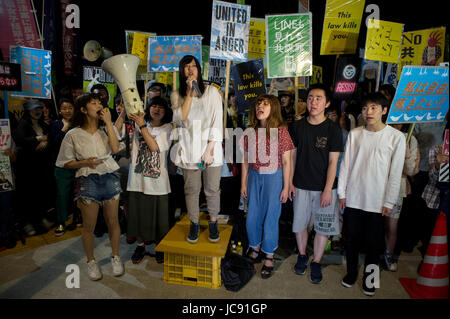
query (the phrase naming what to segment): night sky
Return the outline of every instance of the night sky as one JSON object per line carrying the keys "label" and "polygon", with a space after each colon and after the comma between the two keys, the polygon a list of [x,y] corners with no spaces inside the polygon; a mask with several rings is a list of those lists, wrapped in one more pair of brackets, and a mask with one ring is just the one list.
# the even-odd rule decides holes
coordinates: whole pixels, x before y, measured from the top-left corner
{"label": "night sky", "polygon": [[[159,35],[195,35],[199,34],[203,36],[203,45],[209,45],[211,26],[212,0],[182,1],[154,1],[130,0],[121,2],[106,0],[81,0],[79,3],[81,19],[81,25],[79,30],[80,40],[80,51],[87,40],[97,40],[103,46],[112,50],[114,54],[125,53],[125,30],[132,30],[148,32],[155,32]],[[366,4],[377,4],[380,8],[380,19],[405,24],[405,31],[409,31],[442,26],[447,26],[447,11],[444,1],[431,0],[427,1],[411,0],[392,0],[388,1],[376,0],[366,0]],[[323,66],[326,78],[328,68],[334,68],[335,56],[320,56],[320,45],[325,5],[326,0],[310,0],[310,10],[313,16],[313,64]],[[298,0],[245,0],[246,4],[251,6],[251,17],[264,18],[265,14],[273,14],[296,13],[298,9]],[[366,30],[364,22],[360,31],[359,47],[364,47]],[[370,13],[364,13],[363,21]]]}

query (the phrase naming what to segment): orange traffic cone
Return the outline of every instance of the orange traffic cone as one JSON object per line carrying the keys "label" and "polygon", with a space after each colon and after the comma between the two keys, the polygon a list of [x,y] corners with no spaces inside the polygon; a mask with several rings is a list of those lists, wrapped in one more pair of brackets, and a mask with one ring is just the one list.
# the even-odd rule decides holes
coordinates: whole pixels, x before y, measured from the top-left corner
{"label": "orange traffic cone", "polygon": [[400,278],[399,280],[412,299],[449,299],[449,274],[448,251],[446,219],[445,213],[441,212],[438,217],[428,248],[419,272],[419,276],[417,280],[409,278]]}

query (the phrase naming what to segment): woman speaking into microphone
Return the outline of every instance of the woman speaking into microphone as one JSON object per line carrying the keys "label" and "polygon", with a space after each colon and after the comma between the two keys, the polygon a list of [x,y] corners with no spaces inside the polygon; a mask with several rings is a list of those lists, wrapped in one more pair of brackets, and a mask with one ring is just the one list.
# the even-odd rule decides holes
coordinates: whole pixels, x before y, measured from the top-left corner
{"label": "woman speaking into microphone", "polygon": [[217,223],[217,217],[220,210],[220,181],[223,156],[222,152],[223,122],[222,98],[218,90],[214,87],[204,84],[201,75],[201,67],[199,62],[193,55],[186,55],[179,62],[179,80],[180,86],[178,91],[174,91],[171,95],[171,99],[173,111],[173,122],[180,128],[179,141],[172,149],[171,158],[174,163],[182,169],[183,173],[186,204],[190,221],[190,231],[186,241],[193,244],[198,241],[199,231],[199,197],[203,180],[204,192],[206,197],[209,216],[209,241],[217,243],[220,239]]}

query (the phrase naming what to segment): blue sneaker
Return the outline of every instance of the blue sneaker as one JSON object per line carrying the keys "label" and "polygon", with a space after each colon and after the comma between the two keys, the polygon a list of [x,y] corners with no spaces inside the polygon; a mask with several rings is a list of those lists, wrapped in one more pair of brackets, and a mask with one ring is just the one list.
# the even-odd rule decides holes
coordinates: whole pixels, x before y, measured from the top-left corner
{"label": "blue sneaker", "polygon": [[300,275],[304,275],[306,271],[307,265],[309,258],[307,255],[301,255],[299,254],[298,256],[296,265],[294,266],[294,270],[296,274]]}
{"label": "blue sneaker", "polygon": [[321,264],[320,263],[312,262],[310,263],[311,271],[310,278],[311,282],[315,284],[319,284],[322,280]]}

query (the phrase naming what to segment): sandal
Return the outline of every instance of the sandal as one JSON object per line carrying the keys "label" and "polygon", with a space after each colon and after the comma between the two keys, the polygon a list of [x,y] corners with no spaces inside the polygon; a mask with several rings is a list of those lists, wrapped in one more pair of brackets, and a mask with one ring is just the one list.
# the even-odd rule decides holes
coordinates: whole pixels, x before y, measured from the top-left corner
{"label": "sandal", "polygon": [[[246,256],[249,260],[255,264],[256,263],[260,263],[262,261],[261,252],[260,250],[255,250],[254,248],[250,247],[249,246]],[[257,257],[251,257],[255,254],[253,253],[257,253],[258,254]]]}
{"label": "sandal", "polygon": [[[264,264],[263,265],[261,271],[261,275],[262,279],[266,279],[270,278],[273,274],[274,266],[268,266]],[[274,258],[268,258],[267,256],[263,258],[265,259],[263,260],[268,260],[274,263]]]}

